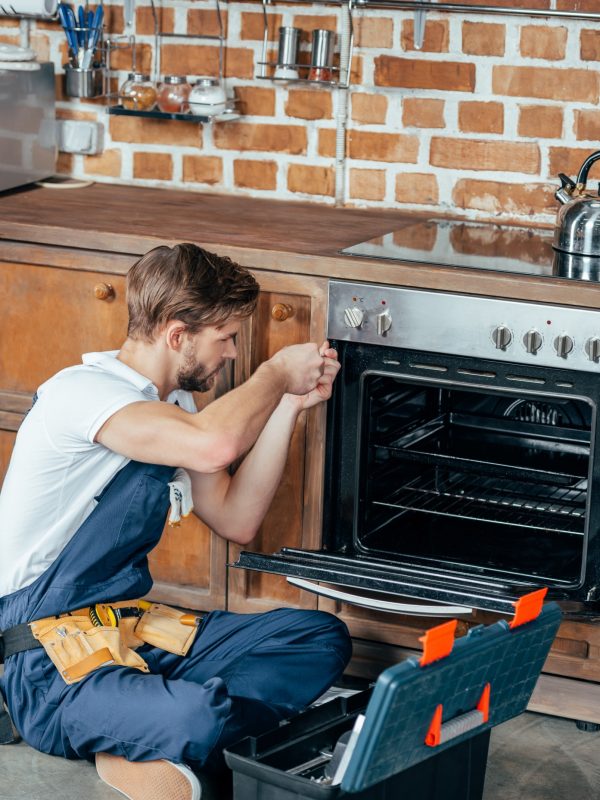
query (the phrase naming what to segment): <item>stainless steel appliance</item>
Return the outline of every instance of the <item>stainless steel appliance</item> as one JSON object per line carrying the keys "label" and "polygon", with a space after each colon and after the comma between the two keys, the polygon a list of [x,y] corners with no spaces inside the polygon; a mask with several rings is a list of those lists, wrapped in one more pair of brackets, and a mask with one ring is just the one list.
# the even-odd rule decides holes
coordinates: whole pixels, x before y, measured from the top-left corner
{"label": "stainless steel appliance", "polygon": [[[600,464],[596,455],[600,441],[600,425],[597,410],[600,399],[600,311],[348,282],[331,281],[329,296],[329,334],[343,364],[329,405],[326,452],[325,516],[321,549],[313,551],[286,548],[275,554],[243,552],[235,566],[444,604],[511,612],[515,598],[546,585],[554,598],[595,605],[600,598]],[[326,586],[312,589],[327,594]]]}
{"label": "stainless steel appliance", "polygon": [[586,188],[589,171],[593,164],[600,159],[600,150],[591,154],[582,164],[575,183],[565,174],[559,174],[562,186],[555,195],[562,205],[558,213],[554,241],[556,270],[563,274],[577,278],[586,278],[590,276],[597,281],[600,274],[600,198],[597,192],[593,193]]}
{"label": "stainless steel appliance", "polygon": [[56,139],[54,66],[50,63],[42,63],[39,70],[0,70],[0,191],[24,185],[53,175],[56,167]]}

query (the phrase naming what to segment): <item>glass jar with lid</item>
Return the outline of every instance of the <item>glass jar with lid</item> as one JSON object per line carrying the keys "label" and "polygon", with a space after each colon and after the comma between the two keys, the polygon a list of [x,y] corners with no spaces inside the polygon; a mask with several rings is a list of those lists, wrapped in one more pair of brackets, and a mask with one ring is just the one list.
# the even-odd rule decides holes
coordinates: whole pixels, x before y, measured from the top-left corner
{"label": "glass jar with lid", "polygon": [[140,73],[129,73],[128,77],[119,90],[118,94],[121,105],[125,108],[131,110],[150,110],[155,106],[157,95],[156,89],[148,74]]}
{"label": "glass jar with lid", "polygon": [[185,76],[171,75],[167,75],[158,87],[157,104],[160,110],[167,113],[179,113],[187,111],[188,107],[188,98],[191,88]]}
{"label": "glass jar with lid", "polygon": [[200,115],[212,115],[221,113],[226,110],[226,93],[218,78],[212,77],[201,77],[196,82],[191,90],[189,98],[190,113]]}

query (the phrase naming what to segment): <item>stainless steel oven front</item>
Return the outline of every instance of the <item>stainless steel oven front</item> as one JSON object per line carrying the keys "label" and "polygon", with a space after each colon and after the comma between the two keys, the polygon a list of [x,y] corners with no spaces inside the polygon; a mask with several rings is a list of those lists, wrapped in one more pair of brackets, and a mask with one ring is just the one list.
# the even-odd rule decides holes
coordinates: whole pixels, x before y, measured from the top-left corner
{"label": "stainless steel oven front", "polygon": [[555,598],[594,606],[600,597],[600,465],[595,457],[599,428],[597,409],[600,396],[600,311],[366,284],[332,281],[329,294],[329,336],[337,348],[342,366],[328,410],[324,520],[321,549],[314,551],[285,548],[274,554],[242,552],[235,566],[285,575],[312,590],[346,598],[348,587],[375,592],[375,608],[386,607],[381,593],[426,601],[423,608],[402,602],[397,610],[449,614],[472,607],[511,613],[516,598],[544,585]]}

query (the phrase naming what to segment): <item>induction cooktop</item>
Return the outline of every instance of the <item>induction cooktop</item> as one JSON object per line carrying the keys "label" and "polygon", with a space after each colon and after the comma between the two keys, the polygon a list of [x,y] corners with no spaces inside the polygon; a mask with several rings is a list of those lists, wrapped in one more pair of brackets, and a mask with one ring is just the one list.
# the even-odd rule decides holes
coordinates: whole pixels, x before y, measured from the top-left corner
{"label": "induction cooktop", "polygon": [[345,255],[459,268],[467,268],[552,277],[599,281],[600,274],[589,271],[576,273],[562,274],[552,246],[553,230],[431,218],[407,225],[400,229],[348,247],[340,251]]}

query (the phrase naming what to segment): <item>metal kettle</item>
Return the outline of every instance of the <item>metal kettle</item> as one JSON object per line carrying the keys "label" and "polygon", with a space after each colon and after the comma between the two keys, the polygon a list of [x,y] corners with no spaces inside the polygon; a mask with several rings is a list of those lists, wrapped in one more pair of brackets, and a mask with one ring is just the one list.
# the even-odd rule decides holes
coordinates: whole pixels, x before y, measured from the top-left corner
{"label": "metal kettle", "polygon": [[554,252],[553,273],[560,276],[598,281],[600,277],[600,197],[585,188],[590,167],[600,159],[600,151],[596,151],[586,158],[579,171],[576,182],[564,174],[558,174],[562,186],[555,194],[556,199],[562,204],[558,212],[553,244]]}

